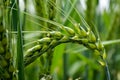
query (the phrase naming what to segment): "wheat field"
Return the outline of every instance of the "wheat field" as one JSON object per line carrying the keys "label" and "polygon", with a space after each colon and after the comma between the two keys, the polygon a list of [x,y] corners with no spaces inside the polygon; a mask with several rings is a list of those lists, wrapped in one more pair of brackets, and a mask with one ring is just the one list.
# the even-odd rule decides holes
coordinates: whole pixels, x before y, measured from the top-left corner
{"label": "wheat field", "polygon": [[[0,80],[120,80],[120,63],[119,65],[120,59],[120,19],[120,0],[108,0],[104,1],[100,0],[0,0]],[[103,5],[106,4],[106,7]]]}

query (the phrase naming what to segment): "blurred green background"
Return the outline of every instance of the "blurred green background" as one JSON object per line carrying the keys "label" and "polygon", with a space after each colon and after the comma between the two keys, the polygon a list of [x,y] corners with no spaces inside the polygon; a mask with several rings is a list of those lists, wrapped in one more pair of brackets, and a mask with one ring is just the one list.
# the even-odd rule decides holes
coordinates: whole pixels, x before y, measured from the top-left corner
{"label": "blurred green background", "polygon": [[[19,0],[20,4],[20,15],[21,15],[20,19],[22,23],[20,23],[24,26],[22,28],[24,32],[23,36],[24,44],[23,46],[28,43],[39,39],[45,35],[39,31],[47,31],[58,30],[57,26],[53,25],[54,23],[53,24],[47,23],[48,20],[62,24],[69,27],[73,27],[73,24],[78,23],[79,23],[84,26],[80,17],[81,16],[83,17],[90,27],[95,34],[99,33],[102,42],[104,41],[108,42],[110,40],[116,40],[120,39],[120,0]],[[96,57],[92,51],[85,48],[84,46],[76,44],[70,43],[64,43],[66,44],[61,44],[54,48],[53,51],[50,51],[51,59],[48,58],[47,54],[44,54],[39,58],[31,64],[25,68],[25,80],[45,80],[40,78],[49,77],[53,76],[53,80],[107,80],[106,72],[104,68],[97,62]],[[111,78],[111,80],[120,80],[120,43],[119,41],[116,45],[112,42],[105,45],[105,46],[107,54],[107,60],[110,72]],[[12,33],[12,46],[13,48],[11,52],[16,53],[16,46],[15,48],[16,40],[16,35]],[[13,25],[17,17],[15,16],[16,12],[17,11],[13,10],[12,17],[13,21]],[[33,44],[24,47],[24,51],[25,51],[35,45]],[[10,0],[13,2],[12,3],[11,7],[16,8],[14,4],[15,0]],[[16,31],[16,27],[12,26],[10,30],[15,31]],[[51,60],[52,64],[48,66],[48,62],[49,64]],[[45,18],[45,20],[41,20],[41,18]],[[15,53],[14,55],[15,60],[16,58]]]}

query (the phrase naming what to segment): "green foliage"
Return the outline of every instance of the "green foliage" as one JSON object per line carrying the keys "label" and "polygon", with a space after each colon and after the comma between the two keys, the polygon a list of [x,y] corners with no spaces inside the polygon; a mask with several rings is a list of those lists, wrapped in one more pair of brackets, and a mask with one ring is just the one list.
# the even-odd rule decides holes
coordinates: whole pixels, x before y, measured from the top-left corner
{"label": "green foliage", "polygon": [[[120,36],[119,38],[120,30],[120,9],[119,11],[120,4],[119,0],[113,1],[115,0],[110,0],[109,6],[109,10],[105,10],[101,13],[98,7],[100,0],[86,0],[85,3],[86,8],[83,8],[82,0],[27,0],[23,0],[25,6],[23,11],[21,5],[20,0],[6,0],[4,4],[1,0],[0,3],[0,79],[10,80],[8,79],[15,80],[55,80],[112,80],[119,80],[119,75],[120,71],[119,64],[120,58],[119,60],[120,45],[116,43],[120,43]],[[7,47],[4,46],[7,45]]]}

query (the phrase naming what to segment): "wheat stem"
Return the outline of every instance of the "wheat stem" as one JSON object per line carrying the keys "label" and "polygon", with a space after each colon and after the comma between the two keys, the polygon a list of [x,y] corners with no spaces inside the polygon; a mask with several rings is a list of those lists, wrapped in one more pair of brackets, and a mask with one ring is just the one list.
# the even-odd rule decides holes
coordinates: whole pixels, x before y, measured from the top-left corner
{"label": "wheat stem", "polygon": [[105,68],[106,70],[107,80],[111,80],[110,73],[107,62],[106,61],[105,59],[105,64],[106,64]]}

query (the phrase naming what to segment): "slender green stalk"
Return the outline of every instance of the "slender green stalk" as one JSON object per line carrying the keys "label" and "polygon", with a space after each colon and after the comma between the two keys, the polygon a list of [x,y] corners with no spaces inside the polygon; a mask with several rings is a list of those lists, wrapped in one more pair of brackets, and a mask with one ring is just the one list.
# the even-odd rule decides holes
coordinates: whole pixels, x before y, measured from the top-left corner
{"label": "slender green stalk", "polygon": [[104,41],[102,43],[104,46],[112,44],[116,44],[120,43],[120,39],[116,39],[118,40],[114,40]]}
{"label": "slender green stalk", "polygon": [[64,80],[68,80],[68,55],[69,54],[65,53],[63,55],[63,67],[64,73],[63,76],[64,74],[63,78],[64,76]]}
{"label": "slender green stalk", "polygon": [[22,27],[21,23],[22,25],[20,18],[20,13],[19,9],[20,11],[19,6],[19,0],[17,0],[18,16],[18,23],[17,30],[18,32],[17,37],[18,35],[17,42],[17,60],[18,74],[18,80],[25,80],[24,77],[24,68],[23,55],[23,46],[22,33]]}
{"label": "slender green stalk", "polygon": [[105,67],[106,72],[107,80],[111,80],[110,73],[107,62],[105,61],[106,66]]}
{"label": "slender green stalk", "polygon": [[[21,21],[22,23],[21,22],[23,32],[25,29],[26,18],[26,14],[23,14],[23,17]],[[27,9],[27,2],[28,1],[24,0],[24,6],[25,4],[24,11],[25,13]],[[23,45],[25,43],[24,34],[23,35]]]}
{"label": "slender green stalk", "polygon": [[14,8],[16,9],[17,7],[16,0],[11,0],[11,6],[10,4],[11,7],[10,16],[11,16],[10,20],[11,18],[10,22],[11,20],[11,26],[12,24],[11,29],[11,30],[16,31],[17,31],[17,23],[18,11],[17,11],[11,8]]}

